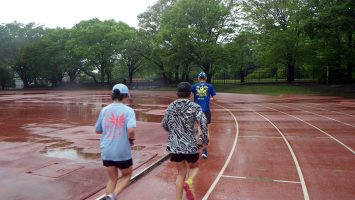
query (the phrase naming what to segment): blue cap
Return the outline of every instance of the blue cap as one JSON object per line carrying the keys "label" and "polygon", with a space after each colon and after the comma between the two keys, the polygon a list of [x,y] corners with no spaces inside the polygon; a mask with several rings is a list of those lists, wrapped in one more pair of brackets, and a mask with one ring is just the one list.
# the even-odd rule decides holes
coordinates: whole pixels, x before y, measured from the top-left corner
{"label": "blue cap", "polygon": [[205,72],[201,72],[198,74],[198,78],[203,78],[201,79],[207,78],[207,76]]}
{"label": "blue cap", "polygon": [[119,83],[121,84],[118,84],[114,85],[112,89],[112,93],[114,93],[114,90],[118,89],[119,90],[121,94],[128,94],[126,95],[130,96],[128,87],[126,85]]}

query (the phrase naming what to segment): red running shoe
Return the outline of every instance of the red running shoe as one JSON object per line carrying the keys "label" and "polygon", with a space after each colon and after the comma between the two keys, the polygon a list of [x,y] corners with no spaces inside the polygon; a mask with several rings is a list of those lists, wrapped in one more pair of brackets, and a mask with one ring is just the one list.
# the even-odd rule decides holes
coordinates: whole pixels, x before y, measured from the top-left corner
{"label": "red running shoe", "polygon": [[195,199],[191,189],[192,185],[192,181],[185,181],[183,185],[183,189],[185,190],[187,200],[193,200]]}

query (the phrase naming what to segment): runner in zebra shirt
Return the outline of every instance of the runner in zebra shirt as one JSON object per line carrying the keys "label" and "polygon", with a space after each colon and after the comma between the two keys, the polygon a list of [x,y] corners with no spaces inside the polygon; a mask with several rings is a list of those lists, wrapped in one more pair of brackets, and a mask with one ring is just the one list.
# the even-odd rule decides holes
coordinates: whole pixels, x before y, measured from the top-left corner
{"label": "runner in zebra shirt", "polygon": [[208,133],[207,124],[207,120],[200,106],[197,104],[189,100],[192,88],[190,84],[191,83],[183,82],[178,85],[177,92],[178,99],[171,103],[166,111],[161,125],[169,132],[167,151],[171,153],[171,157],[170,160],[175,163],[178,171],[178,174],[176,182],[176,199],[181,200],[183,196],[183,190],[184,188],[188,200],[193,200],[195,195],[193,189],[193,180],[198,171],[198,161],[199,157],[198,149],[194,127],[197,122],[200,126],[203,143],[207,145],[208,144],[207,131]]}

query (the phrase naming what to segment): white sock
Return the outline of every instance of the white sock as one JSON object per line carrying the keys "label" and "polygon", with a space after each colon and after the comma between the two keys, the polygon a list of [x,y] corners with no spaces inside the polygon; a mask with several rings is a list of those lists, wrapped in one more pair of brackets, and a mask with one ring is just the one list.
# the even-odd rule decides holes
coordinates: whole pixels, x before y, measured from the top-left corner
{"label": "white sock", "polygon": [[115,196],[113,195],[115,194],[110,194],[106,196],[110,198],[110,200],[116,200]]}

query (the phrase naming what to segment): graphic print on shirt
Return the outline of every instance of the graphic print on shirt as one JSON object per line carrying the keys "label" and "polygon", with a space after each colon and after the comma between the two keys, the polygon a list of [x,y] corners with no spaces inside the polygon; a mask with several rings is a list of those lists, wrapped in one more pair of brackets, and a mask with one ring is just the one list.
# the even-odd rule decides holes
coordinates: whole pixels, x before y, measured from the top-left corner
{"label": "graphic print on shirt", "polygon": [[201,86],[197,86],[196,89],[197,97],[198,95],[199,99],[204,99],[207,95],[208,90],[208,86],[203,85]]}
{"label": "graphic print on shirt", "polygon": [[115,116],[113,112],[110,112],[106,114],[104,118],[105,129],[108,130],[106,138],[109,139],[109,138],[112,139],[118,138],[118,136],[122,133],[121,129],[122,129],[125,123],[125,120],[124,113],[118,116]]}

